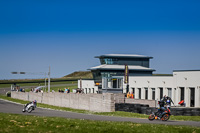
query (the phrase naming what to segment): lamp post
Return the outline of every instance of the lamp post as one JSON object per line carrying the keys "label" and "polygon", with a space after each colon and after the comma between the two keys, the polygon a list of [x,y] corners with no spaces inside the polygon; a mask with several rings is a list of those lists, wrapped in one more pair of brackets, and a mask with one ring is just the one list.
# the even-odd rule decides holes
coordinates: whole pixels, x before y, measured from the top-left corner
{"label": "lamp post", "polygon": [[50,92],[50,66],[49,66],[48,79],[48,92]]}

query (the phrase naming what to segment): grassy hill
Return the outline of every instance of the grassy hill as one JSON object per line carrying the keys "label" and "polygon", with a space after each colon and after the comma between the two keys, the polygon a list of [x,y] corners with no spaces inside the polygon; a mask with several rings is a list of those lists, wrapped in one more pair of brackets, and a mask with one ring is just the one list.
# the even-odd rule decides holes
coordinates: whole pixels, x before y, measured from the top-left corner
{"label": "grassy hill", "polygon": [[63,77],[64,78],[73,78],[71,77],[79,79],[80,77],[84,79],[92,79],[93,77],[92,73],[89,71],[77,71],[75,72],[74,72],[70,74]]}
{"label": "grassy hill", "polygon": [[[80,79],[80,77],[83,79],[92,79],[93,77],[91,72],[89,71],[77,71],[75,72],[74,72],[70,74],[60,78],[51,78],[51,82],[55,82],[70,81],[78,81],[76,80]],[[0,80],[0,84],[9,84],[18,83],[16,84],[21,83],[43,83],[44,81],[44,79],[12,79],[8,80]]]}

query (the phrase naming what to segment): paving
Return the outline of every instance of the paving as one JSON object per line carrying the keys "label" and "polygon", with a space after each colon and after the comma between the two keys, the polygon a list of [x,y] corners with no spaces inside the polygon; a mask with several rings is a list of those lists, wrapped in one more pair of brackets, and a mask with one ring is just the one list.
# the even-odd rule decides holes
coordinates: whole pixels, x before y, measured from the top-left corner
{"label": "paving", "polygon": [[174,125],[184,125],[200,127],[200,122],[188,121],[170,121],[172,120],[164,121],[158,120],[150,121],[147,119],[132,118],[124,117],[105,116],[97,115],[84,114],[71,112],[64,111],[50,110],[52,109],[36,108],[37,109],[30,113],[25,112],[24,114],[22,111],[23,105],[7,101],[0,99],[0,112],[5,113],[19,114],[26,115],[44,116],[51,117],[58,117],[76,119],[84,119],[89,120],[108,121],[112,121],[125,122],[144,123],[151,124],[155,124]]}

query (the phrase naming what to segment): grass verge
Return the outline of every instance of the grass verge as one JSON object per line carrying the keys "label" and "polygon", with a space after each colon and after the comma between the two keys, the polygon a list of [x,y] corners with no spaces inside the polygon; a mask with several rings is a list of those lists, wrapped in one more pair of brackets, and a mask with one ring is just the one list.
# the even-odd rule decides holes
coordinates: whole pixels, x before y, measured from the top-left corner
{"label": "grass verge", "polygon": [[170,132],[177,133],[181,132],[194,133],[200,133],[200,128],[195,127],[183,126],[162,125],[150,124],[142,124],[127,122],[121,122],[99,121],[70,119],[55,117],[49,117],[29,116],[10,114],[0,113],[0,132],[18,132],[22,133],[27,132],[58,132],[60,133],[65,132],[80,133],[78,132],[85,133],[102,132],[115,133],[122,132],[127,133],[131,132],[138,133],[149,133],[153,132],[172,133]]}
{"label": "grass verge", "polygon": [[[84,110],[74,109],[65,107],[61,107],[50,105],[39,103],[38,103],[37,107],[48,108],[58,110],[74,112],[78,113],[93,114],[97,115],[114,116],[125,117],[142,118],[147,119],[148,117],[148,115],[135,113],[119,111],[113,112],[95,112]],[[200,121],[200,116],[173,116],[173,114],[170,118],[170,120],[187,121]],[[0,95],[0,98],[3,99],[19,103],[24,104],[28,103],[30,101],[26,101],[12,98],[4,96],[5,95]]]}

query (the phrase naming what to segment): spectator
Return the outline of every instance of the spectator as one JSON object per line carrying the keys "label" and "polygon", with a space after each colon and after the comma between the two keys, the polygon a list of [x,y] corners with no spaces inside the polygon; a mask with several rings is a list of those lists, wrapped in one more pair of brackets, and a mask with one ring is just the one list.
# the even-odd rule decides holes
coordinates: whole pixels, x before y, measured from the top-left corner
{"label": "spectator", "polygon": [[127,98],[130,98],[130,92],[127,93]]}
{"label": "spectator", "polygon": [[68,93],[68,89],[65,88],[65,89],[64,93]]}

